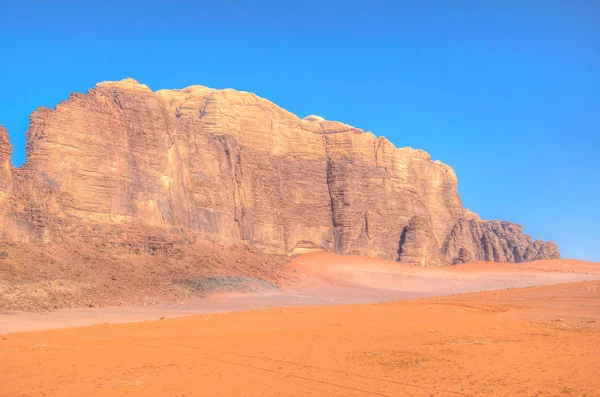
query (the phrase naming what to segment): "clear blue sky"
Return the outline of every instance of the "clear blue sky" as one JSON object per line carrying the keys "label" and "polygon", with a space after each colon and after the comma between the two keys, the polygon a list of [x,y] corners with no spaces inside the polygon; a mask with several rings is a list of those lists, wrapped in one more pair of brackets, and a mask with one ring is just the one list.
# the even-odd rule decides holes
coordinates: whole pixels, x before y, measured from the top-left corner
{"label": "clear blue sky", "polygon": [[398,146],[419,147],[456,169],[463,204],[487,219],[497,218],[519,222],[535,238],[554,239],[565,257],[600,260],[600,1],[497,1],[248,1],[177,1],[119,1],[68,1],[3,1],[0,5],[0,121],[8,130],[14,147],[13,164],[18,165],[24,161],[24,135],[30,114],[38,105],[53,107],[71,92],[84,92],[97,82],[132,77],[154,89],[179,88],[194,84],[252,91],[303,117],[309,113],[345,122],[386,137]]}

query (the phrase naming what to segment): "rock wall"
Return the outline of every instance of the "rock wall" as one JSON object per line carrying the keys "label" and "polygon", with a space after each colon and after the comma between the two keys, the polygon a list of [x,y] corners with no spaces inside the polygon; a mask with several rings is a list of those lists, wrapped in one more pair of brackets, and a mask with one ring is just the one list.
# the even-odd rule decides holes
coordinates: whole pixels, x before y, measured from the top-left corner
{"label": "rock wall", "polygon": [[7,219],[4,219],[9,208],[12,196],[12,170],[10,158],[12,151],[12,149],[7,132],[1,125],[0,128],[0,220],[2,220],[2,224],[0,226],[0,238],[10,238],[6,232],[5,229],[14,227],[14,225],[9,225]]}
{"label": "rock wall", "polygon": [[9,162],[10,150],[5,130],[0,130],[0,194],[4,201],[0,231],[2,239],[41,243],[60,240],[62,236],[74,236],[108,247],[159,247],[163,244],[185,244],[199,238],[223,245],[242,244],[260,252],[286,255],[323,249],[345,254],[361,254],[427,265],[454,264],[466,258],[505,261],[520,261],[559,256],[554,243],[532,242],[516,224],[475,220],[473,214],[464,210],[457,192],[457,179],[452,169],[419,150],[394,147],[388,140],[341,123],[327,121],[315,115],[302,119],[251,93],[194,86],[179,90],[154,91],[130,78],[119,82],[103,82],[85,94],[73,94],[54,109],[38,108],[31,116],[27,136],[27,160],[21,168],[12,169]]}
{"label": "rock wall", "polygon": [[561,257],[555,243],[540,240],[532,241],[531,237],[524,234],[521,226],[510,222],[500,221],[487,221],[459,219],[453,228],[445,243],[444,250],[454,264],[466,262],[473,260],[480,260],[502,262],[522,262]]}
{"label": "rock wall", "polygon": [[0,195],[4,196],[8,191],[9,186],[11,182],[11,173],[12,169],[11,164],[10,157],[12,153],[12,149],[7,132],[1,125],[0,127]]}

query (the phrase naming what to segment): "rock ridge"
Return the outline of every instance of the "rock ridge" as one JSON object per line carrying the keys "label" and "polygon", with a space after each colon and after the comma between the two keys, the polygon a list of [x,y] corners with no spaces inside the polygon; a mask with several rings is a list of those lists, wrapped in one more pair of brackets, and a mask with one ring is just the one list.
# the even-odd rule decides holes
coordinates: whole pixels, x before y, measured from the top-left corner
{"label": "rock ridge", "polygon": [[0,127],[0,241],[42,244],[76,238],[118,251],[142,250],[152,252],[204,239],[223,246],[242,245],[262,254],[290,255],[317,250],[373,256],[429,266],[461,263],[472,259],[517,262],[560,257],[554,242],[532,241],[518,225],[508,222],[484,221],[463,206],[457,192],[457,178],[452,168],[432,158],[421,149],[397,148],[387,139],[351,126],[312,115],[303,119],[254,94],[230,89],[218,90],[201,86],[155,91],[131,78],[116,82],[101,82],[84,94],[73,94],[53,109],[39,108],[31,114],[27,137],[27,157],[23,166],[14,169],[10,164],[11,147],[5,130]]}

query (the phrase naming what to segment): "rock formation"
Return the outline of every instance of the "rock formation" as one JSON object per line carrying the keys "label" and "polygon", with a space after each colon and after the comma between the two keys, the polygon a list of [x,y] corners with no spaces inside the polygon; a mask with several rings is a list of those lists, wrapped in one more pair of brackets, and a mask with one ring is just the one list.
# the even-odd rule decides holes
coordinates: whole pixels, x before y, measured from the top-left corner
{"label": "rock formation", "polygon": [[8,220],[3,219],[7,210],[12,181],[12,170],[10,158],[12,151],[12,149],[7,132],[0,124],[0,220],[3,224],[0,224],[0,240],[6,232],[2,229],[9,227],[13,226],[4,223]]}
{"label": "rock formation", "polygon": [[12,153],[12,149],[7,132],[0,124],[0,191],[0,195],[5,196],[1,193],[7,193],[8,189],[11,179],[11,164],[10,157]]}
{"label": "rock formation", "polygon": [[427,217],[416,215],[411,218],[408,225],[404,227],[403,232],[400,238],[398,253],[399,255],[398,259],[400,262],[411,263],[423,266],[435,266],[445,264],[443,256],[441,254],[440,248],[435,237],[432,232],[432,226],[430,221]]}
{"label": "rock formation", "polygon": [[480,260],[502,262],[521,262],[560,257],[556,244],[552,242],[545,242],[541,240],[533,241],[530,236],[524,234],[520,225],[503,221],[486,221],[459,219],[446,240],[443,250],[454,264],[474,260]]}
{"label": "rock formation", "polygon": [[192,86],[184,89],[154,91],[130,78],[119,82],[102,82],[85,94],[73,94],[54,109],[38,108],[31,116],[27,136],[27,160],[20,168],[12,169],[9,159],[11,148],[5,131],[0,128],[0,235],[3,240],[42,244],[74,237],[99,247],[132,252],[163,250],[202,239],[221,245],[245,245],[260,253],[289,255],[314,250],[329,250],[344,254],[360,254],[426,265],[452,264],[476,259],[515,262],[560,257],[554,243],[534,242],[515,223],[482,220],[461,206],[454,171],[421,150],[394,147],[388,140],[353,127],[316,116],[300,118],[251,93]]}

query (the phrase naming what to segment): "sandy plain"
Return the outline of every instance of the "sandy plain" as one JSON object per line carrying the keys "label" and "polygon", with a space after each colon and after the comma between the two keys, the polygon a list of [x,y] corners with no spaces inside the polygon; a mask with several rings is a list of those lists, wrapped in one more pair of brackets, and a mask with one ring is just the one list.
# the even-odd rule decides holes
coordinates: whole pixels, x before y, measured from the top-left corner
{"label": "sandy plain", "polygon": [[600,396],[600,265],[593,263],[569,260],[537,262],[523,265],[477,263],[445,268],[418,268],[392,262],[319,253],[300,256],[291,264],[297,275],[279,290],[242,294],[223,294],[207,300],[185,302],[177,306],[159,305],[143,308],[107,308],[58,311],[47,314],[17,314],[0,318],[0,396],[140,395],[145,396],[369,396],[509,396]]}

